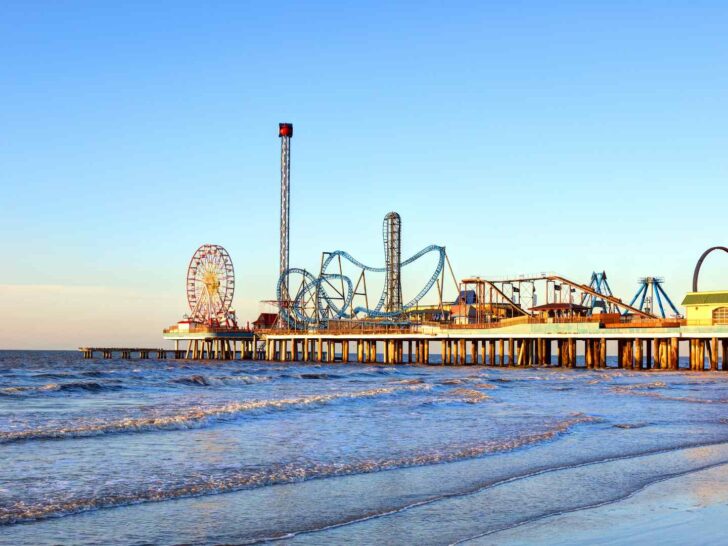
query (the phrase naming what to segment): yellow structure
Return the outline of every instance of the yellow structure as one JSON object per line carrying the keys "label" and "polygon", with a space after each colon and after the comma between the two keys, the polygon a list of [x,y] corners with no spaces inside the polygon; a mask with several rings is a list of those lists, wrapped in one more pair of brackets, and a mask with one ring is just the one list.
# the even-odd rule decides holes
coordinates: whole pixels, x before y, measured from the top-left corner
{"label": "yellow structure", "polygon": [[686,310],[687,325],[698,326],[728,325],[728,291],[709,291],[707,292],[692,292],[687,294],[682,303]]}

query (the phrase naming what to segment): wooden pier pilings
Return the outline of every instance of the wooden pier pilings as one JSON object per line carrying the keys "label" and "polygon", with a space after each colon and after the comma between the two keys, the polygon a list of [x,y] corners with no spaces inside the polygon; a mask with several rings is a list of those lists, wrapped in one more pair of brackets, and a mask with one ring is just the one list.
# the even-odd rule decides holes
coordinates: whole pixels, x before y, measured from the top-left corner
{"label": "wooden pier pilings", "polygon": [[[688,366],[681,369],[700,370],[727,370],[728,339],[711,338],[649,337],[631,338],[593,337],[528,337],[510,336],[506,338],[441,337],[435,336],[344,337],[339,335],[321,336],[309,335],[298,337],[290,336],[268,336],[265,340],[264,360],[276,362],[308,362],[321,363],[346,362],[392,364],[434,364],[450,366],[477,365],[504,367],[548,366],[570,368],[603,369],[609,367],[630,370],[680,370],[680,356],[688,356]],[[439,348],[439,358],[430,357],[431,347]]]}
{"label": "wooden pier pilings", "polygon": [[[185,349],[141,348],[115,348],[81,347],[83,357],[158,359],[217,360],[261,360],[271,362],[286,362],[386,364],[408,364],[458,366],[471,365],[502,367],[544,366],[570,368],[603,369],[608,367],[629,370],[728,370],[728,337],[692,337],[675,335],[631,337],[583,336],[523,336],[491,337],[420,335],[407,334],[374,336],[297,334],[269,335],[265,337],[239,341],[220,339],[190,339]],[[680,356],[686,358],[681,366]]]}
{"label": "wooden pier pilings", "polygon": [[84,359],[91,359],[97,356],[106,359],[117,357],[123,359],[147,359],[151,358],[162,359],[169,358],[191,360],[261,360],[265,358],[256,338],[245,340],[233,340],[217,338],[211,339],[189,339],[185,349],[179,348],[179,343],[175,343],[175,349],[155,348],[126,348],[82,347],[78,349],[82,354]]}

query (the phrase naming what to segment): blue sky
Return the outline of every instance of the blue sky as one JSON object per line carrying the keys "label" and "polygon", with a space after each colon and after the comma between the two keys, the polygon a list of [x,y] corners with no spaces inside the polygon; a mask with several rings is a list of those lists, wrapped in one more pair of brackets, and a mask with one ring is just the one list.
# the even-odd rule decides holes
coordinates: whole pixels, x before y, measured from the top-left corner
{"label": "blue sky", "polygon": [[[397,210],[402,215],[404,255],[431,243],[445,244],[457,276],[553,271],[586,282],[592,271],[606,269],[613,289],[623,298],[632,297],[638,276],[660,275],[676,301],[689,289],[694,262],[707,246],[726,243],[728,158],[728,5],[722,2],[426,2],[345,4],[338,2],[125,3],[119,2],[4,2],[0,8],[0,235],[5,253],[0,274],[0,295],[4,300],[0,347],[68,347],[101,341],[159,343],[159,329],[178,320],[185,310],[184,277],[189,257],[202,242],[225,245],[235,262],[238,285],[235,304],[243,320],[253,319],[273,293],[277,275],[279,174],[278,121],[293,121],[291,264],[315,268],[322,250],[345,249],[373,265],[382,261],[381,222],[386,211]],[[713,255],[705,262],[702,288],[728,288],[728,256]]]}

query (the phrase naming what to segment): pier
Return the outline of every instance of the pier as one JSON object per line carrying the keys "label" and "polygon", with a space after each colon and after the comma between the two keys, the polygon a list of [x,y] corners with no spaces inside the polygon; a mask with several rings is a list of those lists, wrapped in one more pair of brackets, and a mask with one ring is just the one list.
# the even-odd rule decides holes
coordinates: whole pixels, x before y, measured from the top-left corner
{"label": "pier", "polygon": [[452,330],[428,333],[423,333],[424,327],[396,333],[332,333],[270,332],[263,337],[265,361],[330,363],[339,362],[460,366],[471,365],[505,367],[546,366],[568,368],[607,369],[608,346],[616,351],[616,368],[633,370],[679,370],[680,357],[688,357],[688,370],[728,370],[728,328],[723,331],[700,332],[673,328],[662,331],[606,328],[598,323],[592,323],[593,327],[570,332],[560,324],[557,328],[544,328],[543,324],[526,325],[521,328]]}
{"label": "pier", "polygon": [[[522,320],[508,326],[494,325],[417,325],[394,328],[379,328],[305,332],[275,328],[246,333],[247,339],[213,338],[179,339],[183,334],[167,331],[175,339],[176,349],[148,348],[115,348],[81,347],[84,358],[169,358],[191,360],[234,360],[301,363],[356,363],[363,364],[521,367],[538,366],[567,368],[608,369],[608,356],[616,356],[616,368],[631,370],[728,370],[728,325],[705,327],[667,321],[661,326],[656,322],[637,326],[633,323],[611,322],[606,314],[602,319],[579,322],[552,322],[536,319]],[[687,357],[688,366],[680,367],[680,357]]]}
{"label": "pier", "polygon": [[[614,367],[608,357],[616,354],[616,368],[632,370],[728,370],[728,291],[698,291],[699,271],[707,256],[716,250],[728,253],[728,246],[713,246],[702,253],[694,269],[692,290],[683,299],[684,316],[669,296],[662,276],[648,275],[638,279],[638,290],[628,303],[613,294],[605,271],[592,271],[588,284],[554,273],[522,274],[503,278],[472,276],[457,280],[444,245],[430,244],[404,259],[401,216],[393,210],[385,215],[382,225],[383,263],[365,264],[345,250],[322,251],[318,268],[292,267],[289,262],[290,202],[290,144],[294,126],[281,122],[278,135],[281,141],[281,184],[279,277],[274,287],[275,299],[262,302],[276,308],[276,313],[262,313],[252,325],[240,326],[232,306],[236,280],[232,260],[225,247],[205,243],[194,252],[187,269],[186,290],[189,311],[180,321],[163,331],[163,338],[174,342],[174,349],[81,347],[84,358],[149,357],[195,360],[259,360],[267,362],[290,362],[430,365],[519,367],[538,366],[596,369]],[[418,280],[403,287],[403,269],[419,261]],[[681,358],[687,359],[688,367],[681,366]]]}
{"label": "pier", "polygon": [[179,360],[259,360],[263,358],[264,351],[253,351],[253,343],[242,345],[238,348],[237,344],[233,342],[224,344],[205,341],[190,344],[192,348],[184,349],[147,348],[101,347],[82,347],[78,349],[82,354],[84,359],[91,359],[99,357],[103,359],[119,358],[124,359],[157,359],[161,360],[169,358]]}

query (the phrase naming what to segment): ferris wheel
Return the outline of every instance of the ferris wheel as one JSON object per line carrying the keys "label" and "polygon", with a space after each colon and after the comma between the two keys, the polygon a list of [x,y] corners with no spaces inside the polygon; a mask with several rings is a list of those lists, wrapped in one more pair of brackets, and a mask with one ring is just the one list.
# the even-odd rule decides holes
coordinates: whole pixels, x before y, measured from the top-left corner
{"label": "ferris wheel", "polygon": [[188,268],[186,285],[187,297],[191,312],[188,319],[212,326],[235,326],[235,317],[230,308],[232,303],[235,283],[234,271],[232,261],[228,253],[221,245],[205,244],[198,248],[191,260]]}

